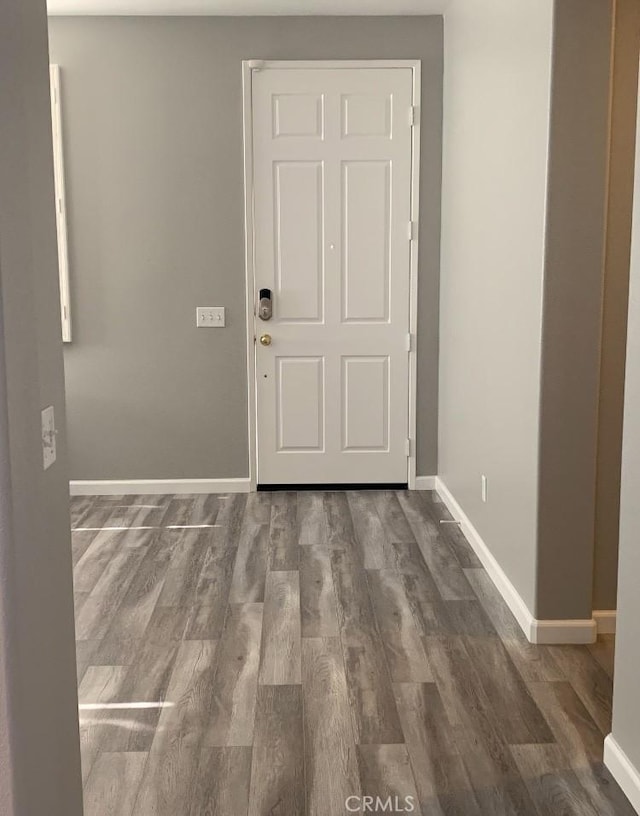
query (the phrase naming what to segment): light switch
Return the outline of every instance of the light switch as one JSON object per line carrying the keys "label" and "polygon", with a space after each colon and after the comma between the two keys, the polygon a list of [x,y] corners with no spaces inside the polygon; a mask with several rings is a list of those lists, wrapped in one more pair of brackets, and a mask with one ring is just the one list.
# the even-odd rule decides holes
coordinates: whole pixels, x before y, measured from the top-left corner
{"label": "light switch", "polygon": [[197,307],[197,328],[219,328],[225,326],[225,307]]}
{"label": "light switch", "polygon": [[41,426],[42,440],[43,462],[43,469],[46,470],[56,461],[56,434],[54,410],[53,406],[50,406],[41,411]]}

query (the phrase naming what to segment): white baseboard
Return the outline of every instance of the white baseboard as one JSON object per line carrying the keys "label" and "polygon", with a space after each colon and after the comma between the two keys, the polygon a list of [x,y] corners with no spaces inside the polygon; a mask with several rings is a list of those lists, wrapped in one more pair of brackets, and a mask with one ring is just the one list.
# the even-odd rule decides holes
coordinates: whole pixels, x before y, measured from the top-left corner
{"label": "white baseboard", "polygon": [[473,525],[443,481],[437,476],[435,489],[454,518],[460,522],[461,529],[468,541],[521,627],[525,634],[529,639],[534,619],[527,606]]}
{"label": "white baseboard", "polygon": [[233,478],[231,479],[187,479],[165,480],[121,480],[70,481],[70,492],[71,496],[94,495],[197,494],[243,492],[249,492],[251,488],[250,478]]}
{"label": "white baseboard", "polygon": [[617,610],[593,610],[593,618],[596,624],[598,634],[615,634],[616,628]]}
{"label": "white baseboard", "polygon": [[640,814],[640,772],[633,764],[612,735],[610,733],[606,738],[604,744],[604,763],[629,800],[634,809]]}
{"label": "white baseboard", "polygon": [[595,642],[597,635],[596,622],[592,619],[582,619],[550,620],[532,619],[530,638],[530,642],[541,645],[582,644],[589,644]]}
{"label": "white baseboard", "polygon": [[476,529],[442,479],[437,476],[435,489],[454,518],[460,522],[461,529],[468,541],[530,642],[536,644],[582,644],[595,642],[596,634],[596,625],[594,619],[582,620],[540,620],[536,619]]}
{"label": "white baseboard", "polygon": [[415,490],[436,490],[436,476],[416,476],[415,481]]}

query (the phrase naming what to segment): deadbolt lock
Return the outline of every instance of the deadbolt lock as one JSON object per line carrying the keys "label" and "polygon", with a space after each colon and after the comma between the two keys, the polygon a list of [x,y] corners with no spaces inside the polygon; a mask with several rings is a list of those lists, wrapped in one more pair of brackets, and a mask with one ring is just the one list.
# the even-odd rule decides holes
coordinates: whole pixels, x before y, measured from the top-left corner
{"label": "deadbolt lock", "polygon": [[271,335],[267,334],[262,334],[259,339],[262,346],[270,346],[272,341]]}
{"label": "deadbolt lock", "polygon": [[259,298],[258,315],[261,320],[266,321],[270,320],[272,317],[272,294],[271,290],[267,288],[259,289]]}

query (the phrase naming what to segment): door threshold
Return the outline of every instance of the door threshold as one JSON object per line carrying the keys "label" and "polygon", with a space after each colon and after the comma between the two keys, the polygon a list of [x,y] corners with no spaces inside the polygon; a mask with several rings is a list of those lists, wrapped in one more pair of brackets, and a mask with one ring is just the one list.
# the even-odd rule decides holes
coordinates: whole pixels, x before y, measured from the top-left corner
{"label": "door threshold", "polygon": [[339,491],[356,490],[360,491],[369,490],[408,490],[408,482],[401,483],[317,483],[313,484],[309,483],[299,484],[257,484],[257,491],[264,492],[272,492],[325,491]]}

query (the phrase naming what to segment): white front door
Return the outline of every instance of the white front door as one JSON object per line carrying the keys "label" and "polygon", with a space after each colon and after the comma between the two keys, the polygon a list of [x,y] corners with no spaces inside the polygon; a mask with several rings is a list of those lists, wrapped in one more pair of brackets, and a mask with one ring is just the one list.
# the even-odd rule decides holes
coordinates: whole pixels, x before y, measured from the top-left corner
{"label": "white front door", "polygon": [[254,257],[256,305],[260,289],[271,289],[273,317],[265,322],[255,315],[256,377],[257,480],[260,485],[289,484],[407,483],[408,447],[412,144],[411,129],[413,77],[412,68],[330,68],[319,65],[312,68],[268,68],[252,71]]}

